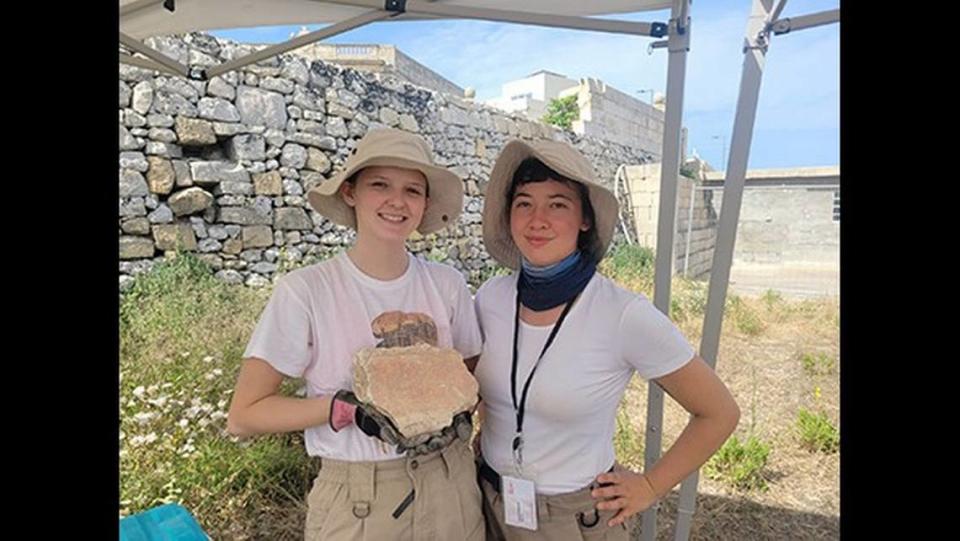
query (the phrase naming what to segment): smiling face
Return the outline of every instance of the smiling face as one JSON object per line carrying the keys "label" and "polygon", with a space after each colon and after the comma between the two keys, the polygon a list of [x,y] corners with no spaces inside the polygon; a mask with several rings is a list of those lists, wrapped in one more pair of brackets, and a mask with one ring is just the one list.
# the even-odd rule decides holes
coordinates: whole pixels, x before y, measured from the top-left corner
{"label": "smiling face", "polygon": [[545,266],[558,262],[577,250],[580,234],[589,230],[591,225],[584,215],[580,192],[572,182],[548,179],[519,184],[513,193],[510,209],[510,226],[512,238],[525,259],[535,266]]}
{"label": "smiling face", "polygon": [[358,237],[371,237],[384,241],[403,243],[420,224],[428,202],[428,185],[425,177],[420,171],[395,167],[373,166],[362,169],[356,176],[354,182],[344,182],[341,187],[341,195],[346,203],[354,208],[356,215]]}

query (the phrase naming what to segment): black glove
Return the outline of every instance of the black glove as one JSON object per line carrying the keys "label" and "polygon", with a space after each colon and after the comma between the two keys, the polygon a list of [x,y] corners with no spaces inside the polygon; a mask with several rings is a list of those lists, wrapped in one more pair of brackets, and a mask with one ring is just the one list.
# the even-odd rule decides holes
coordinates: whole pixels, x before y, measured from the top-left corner
{"label": "black glove", "polygon": [[359,401],[352,391],[340,390],[335,394],[331,404],[331,417],[338,401],[355,406],[354,422],[362,432],[369,436],[377,438],[390,445],[395,445],[397,453],[412,456],[427,454],[444,448],[457,439],[468,442],[472,434],[472,412],[468,411],[461,412],[453,416],[451,424],[438,431],[417,435],[409,438],[402,435],[392,421],[374,406]]}
{"label": "black glove", "polygon": [[346,403],[355,406],[354,421],[358,428],[368,436],[375,437],[391,445],[399,445],[401,437],[399,432],[393,423],[373,406],[359,401],[352,391],[340,390],[335,394],[331,404],[331,413],[335,407],[337,401]]}
{"label": "black glove", "polygon": [[404,453],[408,456],[416,456],[430,453],[445,448],[457,439],[468,442],[472,434],[472,412],[465,411],[454,415],[451,424],[438,431],[419,435],[412,438],[401,438],[397,448],[398,453]]}

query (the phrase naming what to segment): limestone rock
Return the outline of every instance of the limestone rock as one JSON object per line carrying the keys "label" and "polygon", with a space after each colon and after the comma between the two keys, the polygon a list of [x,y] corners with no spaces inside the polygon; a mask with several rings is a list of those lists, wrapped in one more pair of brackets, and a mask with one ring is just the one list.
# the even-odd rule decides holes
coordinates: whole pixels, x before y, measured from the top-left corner
{"label": "limestone rock", "polygon": [[356,353],[354,369],[354,392],[359,400],[373,405],[391,419],[402,434],[409,438],[422,434],[438,431],[449,425],[454,415],[463,411],[471,411],[478,400],[478,383],[467,369],[460,354],[452,348],[440,348],[421,343],[410,347],[365,348]]}

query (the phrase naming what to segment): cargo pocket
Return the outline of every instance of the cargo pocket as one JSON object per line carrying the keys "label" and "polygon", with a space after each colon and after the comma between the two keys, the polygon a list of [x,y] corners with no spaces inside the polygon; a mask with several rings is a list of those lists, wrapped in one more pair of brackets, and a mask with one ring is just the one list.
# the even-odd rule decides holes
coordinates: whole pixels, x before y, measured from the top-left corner
{"label": "cargo pocket", "polygon": [[343,497],[346,487],[342,484],[322,480],[316,479],[307,499],[308,508],[305,529],[305,541],[319,541],[323,539],[324,531],[331,518],[331,511],[339,498]]}

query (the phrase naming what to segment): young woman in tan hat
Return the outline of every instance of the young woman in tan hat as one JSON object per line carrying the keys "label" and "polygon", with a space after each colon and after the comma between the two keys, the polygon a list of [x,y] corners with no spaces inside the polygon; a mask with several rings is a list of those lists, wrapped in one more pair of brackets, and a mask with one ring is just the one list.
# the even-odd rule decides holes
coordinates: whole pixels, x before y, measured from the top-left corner
{"label": "young woman in tan hat", "polygon": [[[246,348],[228,419],[228,431],[241,436],[303,430],[307,453],[321,458],[321,470],[309,495],[305,537],[309,540],[483,540],[484,529],[473,455],[466,443],[470,433],[469,413],[460,414],[450,426],[424,440],[407,441],[375,410],[359,403],[351,391],[353,354],[363,347],[375,347],[387,332],[384,320],[392,318],[407,322],[400,346],[423,342],[454,349],[473,362],[482,347],[471,296],[462,275],[451,267],[419,260],[407,252],[404,242],[412,232],[431,233],[453,223],[462,209],[462,179],[435,164],[426,142],[418,136],[389,128],[368,131],[339,174],[307,193],[312,208],[335,223],[357,229],[355,245],[329,260],[285,274],[278,282]],[[305,379],[306,398],[283,397],[278,390],[284,377]]]}
{"label": "young woman in tan hat", "polygon": [[[482,230],[487,251],[502,264],[519,272],[489,280],[477,293],[476,304],[485,346],[475,371],[484,405],[480,471],[489,539],[525,540],[628,539],[625,520],[649,507],[708,459],[736,427],[740,412],[728,390],[675,327],[645,296],[625,290],[594,270],[611,242],[618,210],[615,196],[598,183],[590,163],[570,145],[557,142],[529,142],[509,141],[496,161],[486,193]],[[693,416],[680,437],[653,467],[639,474],[616,465],[613,444],[617,408],[633,373],[656,382]]]}

